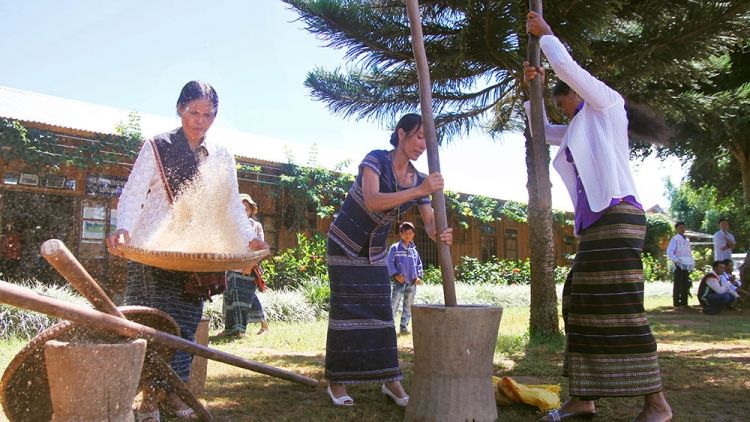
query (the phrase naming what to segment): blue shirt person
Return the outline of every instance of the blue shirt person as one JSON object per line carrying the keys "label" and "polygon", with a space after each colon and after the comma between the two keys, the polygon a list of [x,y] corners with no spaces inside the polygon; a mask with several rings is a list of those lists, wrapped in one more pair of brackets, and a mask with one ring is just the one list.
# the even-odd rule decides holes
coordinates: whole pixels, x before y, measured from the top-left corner
{"label": "blue shirt person", "polygon": [[391,300],[394,321],[400,303],[403,297],[403,307],[400,324],[400,333],[409,334],[408,326],[411,318],[411,307],[414,301],[417,285],[421,284],[423,275],[423,265],[419,254],[413,241],[415,233],[415,226],[409,222],[403,222],[399,228],[401,240],[390,247],[387,259],[387,263],[393,286]]}

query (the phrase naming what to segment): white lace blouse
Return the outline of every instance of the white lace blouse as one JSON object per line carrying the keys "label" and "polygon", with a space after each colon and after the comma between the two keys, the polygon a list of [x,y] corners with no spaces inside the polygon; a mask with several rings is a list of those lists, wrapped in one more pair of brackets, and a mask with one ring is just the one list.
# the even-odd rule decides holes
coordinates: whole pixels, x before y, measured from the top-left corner
{"label": "white lace blouse", "polygon": [[[148,140],[143,145],[135,162],[118,202],[118,229],[126,229],[131,235],[136,232],[151,232],[157,229],[161,223],[167,220],[171,207],[165,188],[157,167],[156,158],[151,144]],[[213,141],[208,137],[202,142],[209,154],[205,163],[201,164],[215,168],[231,169],[222,177],[230,186],[233,196],[230,204],[227,204],[227,211],[239,229],[244,239],[248,242],[257,237],[256,230],[248,218],[240,198],[236,173],[236,163],[233,156],[226,147]]]}

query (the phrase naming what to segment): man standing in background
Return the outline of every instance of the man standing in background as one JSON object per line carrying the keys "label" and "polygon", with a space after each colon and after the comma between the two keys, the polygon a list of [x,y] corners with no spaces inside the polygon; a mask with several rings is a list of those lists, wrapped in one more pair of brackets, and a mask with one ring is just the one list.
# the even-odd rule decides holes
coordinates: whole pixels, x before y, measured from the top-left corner
{"label": "man standing in background", "polygon": [[686,230],[686,224],[680,221],[675,224],[676,235],[671,239],[667,249],[667,255],[674,265],[673,307],[679,307],[688,306],[688,299],[691,283],[689,275],[695,266],[695,262],[692,253],[690,241],[684,234]]}
{"label": "man standing in background", "polygon": [[735,246],[735,239],[733,235],[728,232],[729,225],[728,220],[722,218],[719,222],[720,230],[715,233],[713,237],[714,247],[714,261],[721,261],[732,258],[732,251]]}

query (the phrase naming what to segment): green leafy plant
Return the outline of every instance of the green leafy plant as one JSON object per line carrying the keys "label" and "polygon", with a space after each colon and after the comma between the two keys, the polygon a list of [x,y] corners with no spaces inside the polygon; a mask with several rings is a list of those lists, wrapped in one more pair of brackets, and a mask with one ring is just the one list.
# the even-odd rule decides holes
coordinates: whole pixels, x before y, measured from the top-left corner
{"label": "green leafy plant", "polygon": [[264,264],[264,269],[268,284],[272,289],[296,288],[307,279],[316,278],[327,281],[326,250],[326,237],[316,233],[310,240],[303,233],[297,233],[297,246],[286,250],[272,258],[268,263]]}
{"label": "green leafy plant", "polygon": [[294,323],[316,321],[321,315],[320,310],[315,308],[300,291],[287,289],[283,289],[279,291],[268,291],[262,294],[261,298],[268,321],[280,321]]}
{"label": "green leafy plant", "polygon": [[300,292],[307,300],[315,311],[317,316],[321,317],[327,314],[330,308],[330,296],[331,294],[330,285],[327,278],[314,276],[302,280],[299,284],[296,290]]}
{"label": "green leafy plant", "polygon": [[307,165],[301,166],[295,163],[295,159],[290,150],[286,150],[288,162],[282,166],[279,184],[282,188],[271,193],[277,197],[283,195],[285,199],[283,213],[284,226],[290,231],[296,231],[309,226],[306,216],[308,212],[313,212],[320,218],[330,217],[343,203],[344,199],[354,180],[354,176],[342,172],[342,169],[349,165],[349,160],[337,164],[331,171],[317,163],[317,145],[313,145],[309,154]]}
{"label": "green leafy plant", "polygon": [[423,284],[430,285],[437,285],[442,284],[442,273],[439,267],[431,265],[428,265],[423,271],[424,275],[422,279]]}
{"label": "green leafy plant", "polygon": [[673,227],[674,223],[665,215],[658,213],[646,214],[647,226],[643,250],[644,255],[650,255],[654,257],[660,257],[664,255],[664,250],[661,245],[668,242],[675,232]]}
{"label": "green leafy plant", "polygon": [[670,281],[673,277],[671,266],[669,260],[661,256],[655,256],[648,254],[644,254],[642,258],[644,274],[644,280],[649,281]]}
{"label": "green leafy plant", "polygon": [[[461,264],[455,268],[456,282],[471,285],[493,284],[498,285],[526,285],[530,283],[531,277],[529,260],[522,261],[518,260],[502,260],[495,258],[482,264],[477,258],[465,256],[461,258]],[[442,284],[441,270],[437,267],[430,266],[424,272],[423,281],[427,284]],[[555,281],[558,285],[564,282],[569,271],[568,267],[555,267]]]}

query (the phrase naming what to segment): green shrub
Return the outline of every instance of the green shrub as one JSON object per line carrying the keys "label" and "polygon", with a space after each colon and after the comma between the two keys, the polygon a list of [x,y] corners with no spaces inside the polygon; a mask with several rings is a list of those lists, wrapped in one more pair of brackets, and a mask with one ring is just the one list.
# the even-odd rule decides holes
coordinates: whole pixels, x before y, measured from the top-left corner
{"label": "green shrub", "polygon": [[457,270],[456,281],[468,284],[530,284],[530,269],[528,261],[500,260],[494,257],[489,262],[481,263],[475,258],[464,256],[460,265]]}
{"label": "green shrub", "polygon": [[327,279],[326,252],[326,237],[316,233],[309,241],[304,234],[297,233],[298,246],[288,249],[275,256],[268,262],[263,264],[265,277],[269,287],[278,290],[286,288],[296,288],[305,280],[312,278]]}
{"label": "green shrub", "polygon": [[706,274],[712,270],[713,254],[713,247],[699,248],[693,247],[692,251],[696,266],[694,270],[690,274],[690,278],[693,283],[700,283],[701,278]]}
{"label": "green shrub", "polygon": [[428,267],[423,271],[424,275],[422,279],[424,284],[433,285],[438,285],[442,284],[442,272],[440,268],[432,265],[428,265]]}
{"label": "green shrub", "polygon": [[[459,304],[478,304],[491,306],[514,307],[528,307],[530,304],[529,285],[481,284],[476,284],[456,283],[456,299]],[[444,294],[441,286],[431,285],[418,286],[415,301],[416,304],[444,304]],[[558,301],[561,294],[561,286],[558,286]]]}
{"label": "green shrub", "polygon": [[212,302],[204,302],[203,316],[209,318],[209,328],[212,330],[224,330],[223,307],[223,295],[216,295],[212,297]]}
{"label": "green shrub", "polygon": [[564,284],[570,271],[570,268],[564,266],[562,267],[559,266],[554,268],[554,275],[555,283],[558,284]]}
{"label": "green shrub", "polygon": [[303,294],[307,301],[314,309],[317,316],[322,316],[327,314],[329,310],[331,289],[327,277],[311,277],[302,281],[298,286],[296,290]]}
{"label": "green shrub", "polygon": [[661,245],[669,240],[675,233],[673,225],[674,223],[665,215],[658,213],[646,214],[647,226],[647,230],[645,236],[643,249],[644,255],[659,256],[663,256],[663,250],[661,249]]}
{"label": "green shrub", "polygon": [[[459,266],[455,268],[455,279],[456,283],[477,284],[503,284],[508,285],[519,284],[526,285],[530,284],[531,277],[530,264],[529,260],[524,261],[516,260],[500,260],[496,258],[481,264],[478,259],[464,256]],[[442,284],[441,270],[437,267],[430,266],[425,270],[423,281],[427,284]],[[563,284],[569,271],[568,267],[555,267],[554,272],[555,284]]]}
{"label": "green shrub", "polygon": [[649,281],[670,281],[673,277],[671,266],[669,260],[665,258],[656,258],[648,254],[644,254],[642,259],[643,263],[644,276],[644,280]]}
{"label": "green shrub", "polygon": [[[526,308],[530,306],[530,287],[526,285],[513,285],[491,284],[470,285],[463,283],[456,283],[456,296],[458,304],[479,304],[491,306],[501,306],[505,308],[516,307]],[[444,298],[441,286],[431,285],[418,286],[414,304],[444,304]],[[655,282],[645,284],[645,295],[650,298],[659,297],[672,297],[672,282]],[[562,296],[562,285],[558,284],[556,288],[558,304],[561,300]]]}
{"label": "green shrub", "polygon": [[313,321],[317,320],[320,314],[301,292],[296,290],[285,289],[274,291],[268,291],[259,295],[263,306],[268,321],[282,321],[292,323]]}
{"label": "green shrub", "polygon": [[[16,338],[31,339],[40,332],[59,322],[60,319],[24,309],[18,308],[0,303],[0,340],[7,340],[11,338]],[[90,303],[78,293],[68,284],[62,286],[54,285],[47,285],[35,280],[27,280],[14,283],[22,287],[28,288],[39,294],[62,300],[91,308]]]}

